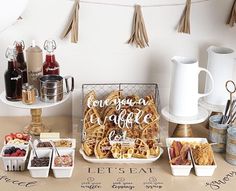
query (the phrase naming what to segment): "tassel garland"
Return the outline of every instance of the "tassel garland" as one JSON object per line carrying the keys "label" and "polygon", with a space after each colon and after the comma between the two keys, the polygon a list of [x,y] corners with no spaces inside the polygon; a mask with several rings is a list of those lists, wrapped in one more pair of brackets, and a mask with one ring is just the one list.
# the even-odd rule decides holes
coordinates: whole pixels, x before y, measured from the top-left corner
{"label": "tassel garland", "polygon": [[234,25],[235,22],[236,24],[236,0],[235,0],[231,10],[231,12],[227,22],[227,24],[231,26],[232,28]]}
{"label": "tassel garland", "polygon": [[190,34],[190,12],[191,4],[191,0],[186,0],[186,2],[185,7],[180,20],[178,26],[178,32],[181,33],[185,33]]}
{"label": "tassel garland", "polygon": [[135,47],[146,48],[144,47],[149,46],[148,43],[148,38],[145,26],[145,24],[142,13],[140,5],[135,5],[134,15],[133,17],[133,21],[132,32],[130,38],[127,43],[133,45],[137,46]]}
{"label": "tassel garland", "polygon": [[72,11],[69,21],[64,30],[61,37],[62,39],[66,37],[67,36],[70,31],[71,33],[71,42],[73,43],[77,43],[78,41],[78,31],[79,9],[80,5],[79,7],[79,0],[75,0],[75,1]]}

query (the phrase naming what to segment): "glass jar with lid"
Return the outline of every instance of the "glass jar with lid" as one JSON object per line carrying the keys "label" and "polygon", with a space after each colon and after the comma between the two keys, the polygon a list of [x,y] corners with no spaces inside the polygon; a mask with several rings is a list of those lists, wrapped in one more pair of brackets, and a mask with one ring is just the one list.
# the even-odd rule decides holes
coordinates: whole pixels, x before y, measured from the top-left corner
{"label": "glass jar with lid", "polygon": [[22,102],[25,104],[30,105],[35,103],[36,102],[36,98],[38,94],[37,90],[34,86],[27,83],[25,83],[24,85],[23,83],[22,90]]}

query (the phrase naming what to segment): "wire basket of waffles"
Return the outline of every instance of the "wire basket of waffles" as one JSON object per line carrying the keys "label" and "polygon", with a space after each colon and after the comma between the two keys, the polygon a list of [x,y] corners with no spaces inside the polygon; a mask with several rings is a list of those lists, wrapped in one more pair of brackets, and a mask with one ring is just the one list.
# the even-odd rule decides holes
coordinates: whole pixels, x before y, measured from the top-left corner
{"label": "wire basket of waffles", "polygon": [[159,158],[163,151],[159,146],[160,129],[159,124],[160,117],[157,105],[157,84],[148,84],[145,90],[145,84],[118,84],[100,84],[98,85],[83,85],[83,114],[84,116],[83,121],[82,144],[81,153],[85,159],[91,162],[100,162],[101,158],[105,162],[132,162],[137,161],[142,163],[145,162],[153,162]]}

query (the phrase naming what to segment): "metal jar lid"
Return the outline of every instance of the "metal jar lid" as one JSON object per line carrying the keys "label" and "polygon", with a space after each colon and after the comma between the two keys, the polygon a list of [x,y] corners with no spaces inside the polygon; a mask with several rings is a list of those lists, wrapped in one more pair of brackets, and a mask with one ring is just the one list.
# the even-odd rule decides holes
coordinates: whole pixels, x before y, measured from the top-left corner
{"label": "metal jar lid", "polygon": [[34,86],[29,84],[30,83],[24,83],[22,86],[22,90],[33,90],[34,88]]}

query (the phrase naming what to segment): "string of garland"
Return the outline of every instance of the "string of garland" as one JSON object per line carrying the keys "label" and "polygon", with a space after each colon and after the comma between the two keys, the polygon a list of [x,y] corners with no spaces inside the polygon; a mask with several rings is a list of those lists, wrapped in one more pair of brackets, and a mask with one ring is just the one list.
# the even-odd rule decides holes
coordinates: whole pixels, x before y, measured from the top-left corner
{"label": "string of garland", "polygon": [[[134,5],[126,4],[112,3],[106,2],[90,1],[84,0],[79,1],[84,4],[92,4],[103,5],[112,6],[129,7],[134,7]],[[139,5],[143,8],[146,8],[161,7],[179,6],[182,6],[186,4],[187,3],[167,3],[165,4],[155,4],[143,5]],[[192,2],[192,4],[196,4],[205,2],[210,1],[212,0],[196,0]]]}
{"label": "string of garland", "polygon": [[[178,25],[178,32],[190,34],[190,12],[191,4],[195,4],[209,1],[211,0],[198,0],[191,2],[191,0],[186,0],[186,2],[185,3],[163,4],[141,5],[137,5],[121,4],[105,2],[88,1],[82,0],[75,0],[75,1],[71,14],[69,21],[66,27],[63,32],[62,37],[63,38],[65,38],[71,31],[71,42],[75,43],[78,42],[78,23],[79,11],[80,3],[89,4],[106,5],[111,6],[130,7],[134,7],[134,12],[132,30],[130,38],[128,41],[129,44],[134,45],[140,48],[144,48],[149,45],[148,44],[148,37],[142,12],[141,8],[161,7],[174,6],[181,6],[185,5],[181,18]],[[235,23],[236,17],[235,19],[236,16],[233,16]],[[235,12],[235,8],[233,10],[234,10],[233,14],[236,15]]]}

